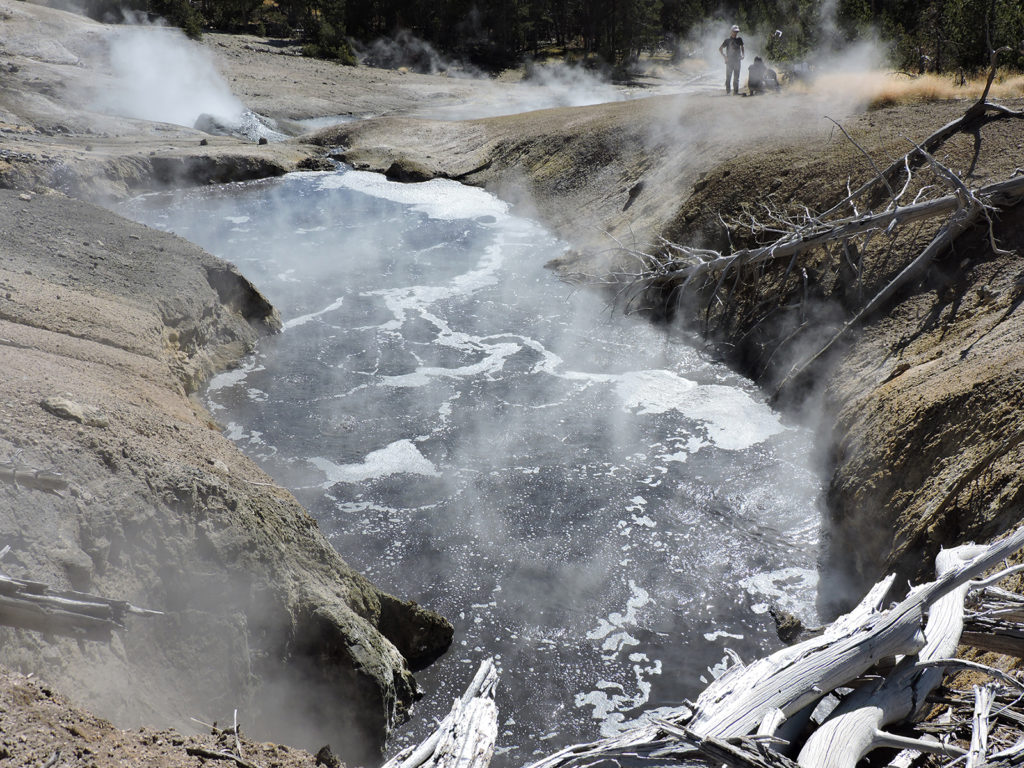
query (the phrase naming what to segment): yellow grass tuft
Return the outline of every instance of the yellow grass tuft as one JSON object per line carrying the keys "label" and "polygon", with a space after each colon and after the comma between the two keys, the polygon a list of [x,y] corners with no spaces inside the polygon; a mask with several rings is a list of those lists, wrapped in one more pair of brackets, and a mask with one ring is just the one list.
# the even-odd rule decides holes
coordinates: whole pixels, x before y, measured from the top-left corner
{"label": "yellow grass tuft", "polygon": [[[818,76],[810,84],[795,87],[812,92],[844,93],[867,104],[871,108],[878,108],[900,104],[929,102],[960,99],[977,100],[984,90],[985,78],[970,79],[962,86],[950,75],[927,74],[915,77],[879,71],[869,71],[856,73],[825,73]],[[998,76],[989,93],[990,97],[1001,98],[1024,97],[1024,75]]]}

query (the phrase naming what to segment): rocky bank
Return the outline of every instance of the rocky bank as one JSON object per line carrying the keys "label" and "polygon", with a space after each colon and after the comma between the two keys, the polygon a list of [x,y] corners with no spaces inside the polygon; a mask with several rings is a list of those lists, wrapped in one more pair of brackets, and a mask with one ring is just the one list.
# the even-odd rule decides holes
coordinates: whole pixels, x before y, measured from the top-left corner
{"label": "rocky bank", "polygon": [[[346,565],[296,500],[235,449],[192,396],[211,373],[234,365],[261,336],[279,330],[277,312],[236,269],[178,238],[146,229],[87,202],[167,183],[224,181],[283,173],[315,153],[298,145],[260,146],[175,126],[120,120],[81,107],[90,74],[102,80],[104,39],[117,30],[39,5],[1,3],[0,98],[0,339],[0,459],[22,476],[40,469],[59,473],[69,486],[59,494],[37,490],[28,483],[0,482],[0,541],[11,548],[1,566],[9,575],[110,597],[162,612],[162,616],[132,618],[108,643],[8,628],[0,630],[0,663],[25,673],[33,673],[120,726],[198,728],[190,718],[224,723],[236,709],[251,734],[316,749],[328,741],[350,763],[373,764],[392,725],[406,716],[418,693],[412,670],[441,654],[453,638],[451,625],[425,608],[382,592]],[[26,754],[8,750],[12,764],[26,765]]]}
{"label": "rocky bank", "polygon": [[[327,739],[350,761],[372,761],[387,730],[416,697],[410,669],[430,661],[451,640],[449,624],[422,607],[382,593],[346,566],[304,510],[227,441],[191,396],[211,372],[232,364],[278,321],[259,292],[231,267],[179,239],[121,219],[91,203],[169,185],[218,183],[318,167],[325,153],[405,181],[442,176],[486,186],[561,232],[581,254],[560,265],[567,271],[595,275],[621,259],[621,247],[656,247],[660,236],[717,247],[727,243],[718,218],[768,196],[821,209],[871,172],[869,162],[824,116],[840,121],[863,148],[885,161],[965,109],[964,103],[936,103],[870,111],[845,89],[743,100],[715,94],[672,96],[471,121],[429,121],[409,116],[418,107],[444,108],[511,85],[332,65],[301,58],[293,47],[255,38],[208,35],[203,46],[238,98],[291,134],[301,131],[300,119],[341,114],[376,117],[265,146],[171,124],[112,116],[97,107],[97,94],[116,87],[108,46],[119,30],[37,4],[0,0],[0,377],[3,383],[0,459],[61,472],[71,485],[64,496],[0,484],[0,544],[12,545],[2,567],[9,574],[125,599],[166,614],[136,618],[108,644],[3,629],[0,663],[40,676],[119,725],[190,726],[189,718],[224,721],[235,707],[258,738],[286,739],[314,748]],[[1018,208],[998,220],[995,234],[1008,254],[993,254],[984,232],[974,233],[816,373],[822,448],[830,449],[832,540],[827,569],[852,595],[886,568],[914,576],[940,544],[991,536],[1019,523],[1022,492],[1017,470],[1024,450],[1021,375],[1022,219]],[[1004,177],[1024,162],[1024,128],[1004,120],[949,142],[943,158],[975,182]],[[737,288],[746,308],[773,294],[783,276],[766,274]],[[771,383],[762,345],[736,344],[732,359]],[[898,268],[900,255],[879,253],[868,274],[876,285]],[[722,331],[727,342],[749,338],[750,311]],[[834,286],[822,285],[820,307],[842,301]]]}
{"label": "rocky bank", "polygon": [[0,190],[0,347],[4,380],[0,453],[19,468],[56,470],[71,484],[62,496],[8,483],[0,488],[0,537],[11,549],[2,566],[11,575],[122,599],[165,613],[161,617],[135,618],[108,645],[5,628],[0,656],[8,667],[35,672],[65,691],[84,692],[89,705],[121,724],[211,722],[238,707],[257,734],[306,746],[330,740],[352,760],[371,760],[391,724],[403,716],[417,694],[410,667],[428,661],[448,646],[451,625],[425,610],[382,593],[345,564],[296,501],[233,448],[190,395],[211,372],[231,364],[279,324],[275,311],[237,271],[178,238],[149,231],[87,204],[55,194],[29,194]]}

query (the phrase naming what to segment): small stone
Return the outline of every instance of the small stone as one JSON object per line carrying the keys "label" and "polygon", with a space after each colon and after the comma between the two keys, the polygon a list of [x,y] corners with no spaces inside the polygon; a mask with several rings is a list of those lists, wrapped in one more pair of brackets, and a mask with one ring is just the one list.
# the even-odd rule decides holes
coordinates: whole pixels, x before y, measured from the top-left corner
{"label": "small stone", "polygon": [[93,406],[79,404],[65,397],[51,396],[41,401],[40,405],[43,409],[60,418],[78,422],[87,426],[105,428],[109,426],[109,420],[106,415]]}
{"label": "small stone", "polygon": [[341,762],[338,757],[334,754],[329,744],[322,747],[316,754],[315,758],[317,766],[324,766],[327,768],[341,768]]}
{"label": "small stone", "polygon": [[790,644],[796,642],[805,629],[805,627],[799,618],[790,613],[780,609],[775,606],[769,606],[769,613],[775,623],[777,636],[783,643]]}
{"label": "small stone", "polygon": [[24,193],[20,195],[19,194],[19,199],[23,201],[31,201],[32,199],[32,195],[28,193]]}

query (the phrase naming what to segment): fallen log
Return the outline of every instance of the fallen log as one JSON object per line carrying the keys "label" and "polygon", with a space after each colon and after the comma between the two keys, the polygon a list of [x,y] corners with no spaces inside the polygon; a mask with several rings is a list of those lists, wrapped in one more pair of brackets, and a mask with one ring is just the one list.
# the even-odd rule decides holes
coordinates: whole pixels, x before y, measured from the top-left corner
{"label": "fallen log", "polygon": [[499,675],[492,659],[487,659],[481,664],[463,696],[455,701],[450,712],[439,724],[433,733],[419,745],[402,751],[384,764],[381,768],[487,768],[493,753],[497,732],[497,708],[493,698]]}
{"label": "fallen log", "polygon": [[52,633],[94,640],[109,640],[112,631],[125,628],[125,620],[128,615],[157,616],[163,613],[137,607],[127,602],[75,591],[54,590],[44,583],[13,578],[0,573],[0,624],[46,633]]}
{"label": "fallen log", "polygon": [[[606,739],[566,747],[531,764],[528,768],[582,768],[608,761],[633,767],[695,764],[747,768],[849,768],[871,749],[885,747],[904,750],[904,764],[909,753],[931,752],[952,756],[965,756],[968,751],[927,736],[918,738],[885,731],[886,726],[910,722],[922,714],[931,691],[941,683],[947,670],[974,669],[1023,691],[1024,685],[1003,671],[953,658],[964,624],[964,602],[970,589],[982,590],[989,604],[998,591],[979,576],[1024,547],[1024,527],[990,546],[964,546],[939,553],[936,580],[913,590],[890,608],[882,608],[894,577],[878,583],[854,610],[834,622],[823,633],[746,665],[738,663],[707,687],[695,703],[683,705]],[[494,743],[496,712],[490,694],[497,676],[487,661],[438,729],[418,747],[406,749],[383,768],[486,768]],[[804,743],[792,743],[810,723],[810,712],[825,695],[837,696],[841,702]],[[1024,751],[993,755],[990,762],[1005,768],[1024,756]],[[974,749],[973,767],[985,765],[983,751]],[[799,752],[796,762],[774,748]],[[1000,715],[1011,720],[1009,706],[1003,706]],[[993,578],[1005,577],[1016,569],[1006,569]],[[779,737],[792,722],[796,727]]]}
{"label": "fallen log", "polygon": [[0,462],[0,481],[10,483],[18,487],[23,487],[57,494],[68,487],[68,483],[59,473],[48,470],[27,468],[15,461]]}
{"label": "fallen log", "polygon": [[[888,232],[902,226],[951,214],[966,208],[964,197],[960,192],[875,213],[862,214],[826,222],[824,214],[809,224],[783,235],[768,245],[742,249],[727,255],[704,249],[668,244],[674,254],[663,260],[647,254],[635,254],[649,273],[630,283],[622,301],[628,311],[637,298],[658,282],[670,278],[681,280],[681,289],[714,275],[725,275],[729,272],[775,260],[787,259],[826,244],[845,241],[875,232]],[[984,206],[1010,207],[1024,199],[1024,175],[987,185],[971,191],[970,195]],[[970,219],[976,221],[979,208]]]}
{"label": "fallen log", "polygon": [[[786,211],[771,203],[762,203],[756,214],[747,210],[742,220],[721,221],[730,235],[741,231],[766,244],[727,253],[665,241],[657,253],[647,253],[618,244],[618,250],[636,260],[638,266],[632,275],[627,267],[599,281],[615,289],[614,302],[626,312],[654,310],[669,316],[692,303],[706,334],[714,321],[727,326],[734,310],[733,295],[744,274],[755,275],[769,262],[788,262],[773,295],[762,296],[740,339],[747,339],[771,316],[796,309],[802,314],[794,329],[758,354],[763,373],[768,371],[781,348],[793,349],[794,342],[815,324],[807,322],[805,312],[815,281],[828,286],[833,279],[844,286],[836,291],[847,300],[856,293],[858,305],[849,307],[846,321],[829,338],[774,374],[776,397],[804,376],[827,352],[919,277],[967,231],[988,221],[993,251],[1000,252],[992,234],[991,211],[1018,205],[1024,198],[1024,175],[1015,172],[1005,181],[971,190],[952,172],[938,163],[931,154],[951,136],[997,118],[1024,119],[1024,111],[1017,112],[987,101],[987,92],[960,117],[939,129],[882,171],[868,155],[875,175],[824,213]],[[867,247],[893,246],[899,233],[928,221],[938,222],[937,233],[924,250],[913,255],[872,297],[862,298]],[[951,187],[951,194],[935,197],[935,182],[924,185],[910,201],[910,194],[921,182],[915,171],[927,162],[939,183]],[[814,266],[820,276],[812,279],[800,258],[814,250],[825,252],[825,259]],[[857,202],[867,196],[867,212],[860,209]],[[991,82],[998,52],[992,52]],[[905,173],[905,179],[895,183],[897,173]],[[802,281],[802,286],[792,287],[792,278]]]}
{"label": "fallen log", "polygon": [[[921,669],[916,662],[943,659],[955,654],[963,626],[964,601],[970,584],[963,583],[940,598],[932,605],[925,630],[926,644],[915,656],[905,657],[886,677],[873,686],[861,687],[844,700],[808,739],[798,757],[798,763],[804,768],[853,768],[869,752],[882,746],[892,746],[891,735],[884,732],[886,726],[905,720],[923,706],[926,698],[941,682],[944,671],[935,668]],[[967,546],[940,552],[936,562],[937,576],[942,577],[984,553],[985,547]]]}
{"label": "fallen log", "polygon": [[[912,281],[921,277],[928,266],[942,253],[948,250],[959,236],[969,230],[987,211],[986,199],[972,192],[950,171],[938,165],[930,155],[922,149],[918,148],[922,155],[936,166],[940,176],[953,186],[957,207],[946,223],[941,227],[927,247],[867,302],[835,333],[811,355],[805,356],[791,369],[778,385],[774,393],[776,397],[792,382],[801,376],[849,332],[891,300],[896,293]],[[1005,197],[1008,188],[1014,196],[1024,195],[1024,178],[1010,179],[1010,187],[1006,186],[1007,182],[1000,182],[999,194]]]}

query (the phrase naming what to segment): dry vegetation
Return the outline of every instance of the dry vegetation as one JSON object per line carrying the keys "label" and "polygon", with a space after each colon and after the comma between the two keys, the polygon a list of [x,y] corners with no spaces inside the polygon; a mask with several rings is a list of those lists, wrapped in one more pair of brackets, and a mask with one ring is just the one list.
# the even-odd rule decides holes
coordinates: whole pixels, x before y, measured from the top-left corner
{"label": "dry vegetation", "polygon": [[[951,74],[926,74],[915,76],[904,73],[875,70],[863,72],[842,72],[821,74],[810,83],[796,83],[792,85],[793,90],[815,93],[845,93],[855,97],[873,109],[897,105],[954,100],[978,100],[985,88],[985,78],[980,76],[962,81],[958,76]],[[998,76],[991,86],[989,96],[997,99],[1018,98],[1024,95],[1024,74],[1007,73]]]}

